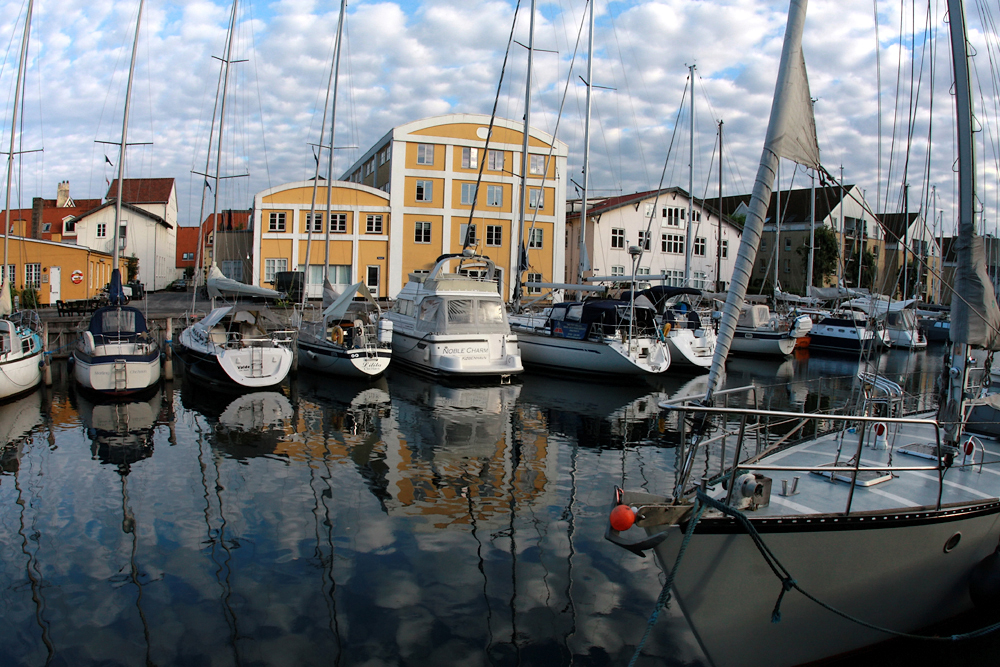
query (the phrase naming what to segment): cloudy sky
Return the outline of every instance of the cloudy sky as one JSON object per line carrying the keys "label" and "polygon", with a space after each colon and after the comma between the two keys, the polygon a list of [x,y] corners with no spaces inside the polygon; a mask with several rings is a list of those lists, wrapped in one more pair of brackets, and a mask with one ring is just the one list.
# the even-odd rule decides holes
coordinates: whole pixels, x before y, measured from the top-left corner
{"label": "cloudy sky", "polygon": [[[724,190],[728,195],[751,190],[769,110],[787,12],[785,0],[661,0],[618,2],[597,1],[590,189],[602,196],[655,188],[666,163],[666,184],[688,188],[689,64],[695,64],[694,194],[715,196],[717,187],[717,122],[724,121]],[[829,171],[863,187],[876,209],[900,211],[903,180],[910,182],[911,211],[929,199],[929,185],[936,185],[946,227],[952,224],[954,140],[949,45],[943,0],[920,4],[865,0],[813,0],[809,6],[804,43],[823,161]],[[527,41],[529,6],[500,0],[361,1],[348,5],[337,112],[335,175],[339,174],[395,124],[453,112],[490,113],[496,101],[498,115],[519,120],[523,113]],[[26,207],[34,196],[54,197],[58,181],[69,180],[74,198],[103,198],[118,159],[116,147],[95,142],[119,140],[126,78],[139,0],[35,0],[22,139],[25,154],[16,171],[16,200]],[[255,0],[239,4],[230,78],[220,174],[231,177],[222,184],[220,206],[250,208],[255,191],[312,177],[339,8],[333,0]],[[231,5],[200,0],[147,0],[142,20],[129,133],[128,177],[175,177],[182,224],[197,224],[202,191],[208,144]],[[569,177],[579,184],[583,150],[586,30],[571,73],[576,43],[586,9],[584,0],[537,3],[531,124],[554,132],[566,82],[570,82],[558,136],[570,146]],[[980,180],[987,224],[995,229],[997,204],[994,114],[998,96],[989,72],[997,38],[978,29],[994,20],[986,8],[968,4],[982,131],[977,137],[985,173]],[[0,24],[5,60],[0,79],[3,151],[9,143],[9,120],[25,5],[11,1],[0,5]],[[784,186],[808,186],[808,175],[783,165]],[[512,25],[516,41],[506,55]],[[497,96],[505,55],[507,66]]]}

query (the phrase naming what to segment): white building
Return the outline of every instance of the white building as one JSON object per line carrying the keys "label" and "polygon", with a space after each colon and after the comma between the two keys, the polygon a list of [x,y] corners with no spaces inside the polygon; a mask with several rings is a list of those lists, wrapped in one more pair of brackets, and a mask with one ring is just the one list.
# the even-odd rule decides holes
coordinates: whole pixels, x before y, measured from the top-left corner
{"label": "white building", "polygon": [[729,283],[741,231],[728,217],[720,218],[711,201],[689,200],[688,194],[680,188],[668,188],[659,193],[652,191],[592,201],[588,207],[585,240],[590,269],[580,274],[580,200],[569,202],[566,220],[566,259],[565,282],[576,284],[588,277],[631,276],[633,257],[628,250],[634,245],[643,251],[637,259],[636,273],[640,275],[659,276],[663,285],[684,287],[686,263],[690,261],[688,286],[712,291],[725,289]]}
{"label": "white building", "polygon": [[[120,256],[124,258],[135,257],[139,264],[138,280],[150,291],[164,289],[175,277],[177,212],[176,192],[173,178],[152,179],[124,179],[121,227],[119,231]],[[111,254],[114,250],[115,199],[118,189],[117,179],[110,185],[104,204],[64,223],[64,240],[69,243],[74,235],[76,244]]]}

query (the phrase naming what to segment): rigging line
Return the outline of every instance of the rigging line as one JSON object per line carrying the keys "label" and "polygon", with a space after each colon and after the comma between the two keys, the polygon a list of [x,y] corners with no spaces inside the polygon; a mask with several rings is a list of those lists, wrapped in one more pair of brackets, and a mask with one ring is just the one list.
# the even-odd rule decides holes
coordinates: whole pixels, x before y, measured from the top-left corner
{"label": "rigging line", "polygon": [[[496,93],[485,140],[482,158],[479,165],[479,169],[471,203],[465,237],[463,241],[463,250],[471,246],[473,225],[473,218],[478,200],[478,196],[484,169],[489,156],[489,147],[492,136],[499,101],[510,53],[517,21],[517,17],[520,10],[521,0],[516,4],[507,46],[502,65]],[[523,131],[530,131],[529,127]],[[478,238],[475,244],[478,245]]]}
{"label": "rigging line", "polygon": [[[649,182],[649,175],[647,171],[647,162],[645,159],[643,148],[643,142],[639,140],[639,122],[634,104],[630,104],[631,119],[636,130],[636,149],[639,154],[639,161],[642,166],[644,182]],[[612,32],[619,57],[619,62],[624,63],[625,61],[623,55],[616,24],[612,16],[611,18]],[[629,86],[627,71],[623,69],[623,78],[625,93],[625,98],[630,101],[634,99]],[[640,73],[640,80],[645,85],[641,75],[644,68],[639,66],[634,69]]]}
{"label": "rigging line", "polygon": [[[983,132],[984,154],[986,153],[985,148],[988,145],[992,149],[993,161],[994,166],[1000,169],[997,140],[994,134],[993,123],[984,122],[980,121],[980,125],[985,131]],[[998,97],[997,90],[997,69],[993,51],[987,38],[987,52],[991,75],[990,79],[993,85],[993,93],[994,118],[1000,116],[1000,112],[996,110]],[[980,96],[980,106],[985,111],[987,107],[987,99],[983,89],[982,81],[983,77],[979,76],[975,58],[972,62],[977,74],[976,80]],[[995,29],[995,25],[987,18],[986,10],[981,3],[977,3],[980,9],[980,13],[984,24],[989,25]],[[982,169],[983,179],[983,194],[989,191],[986,184],[987,172]],[[983,227],[982,232],[985,236],[985,201],[981,201],[983,208]],[[989,143],[987,144],[987,137],[989,137]]]}
{"label": "rigging line", "polygon": [[[688,93],[688,84],[693,84],[689,75],[685,84],[674,125],[663,168],[655,197],[653,202],[652,213],[647,224],[645,237],[648,242],[650,238],[651,228],[653,220],[656,216],[656,212],[660,196],[663,192],[663,185],[667,167],[670,162],[670,158],[679,123],[681,113],[684,108],[684,104]],[[645,250],[646,243],[639,243],[638,246],[640,251],[634,262],[637,267],[640,263]],[[688,220],[686,224],[690,225],[692,221]],[[688,197],[692,197],[692,193],[688,193]]]}
{"label": "rigging line", "polygon": [[[587,12],[584,10],[578,32],[576,42],[568,71],[567,78],[552,135],[552,140],[549,144],[549,151],[545,158],[543,165],[542,179],[538,189],[540,201],[536,200],[536,204],[542,204],[534,207],[529,232],[526,256],[531,251],[531,232],[535,229],[538,213],[540,209],[544,211],[544,195],[550,161],[553,156],[569,88],[573,78],[573,69],[578,51],[583,29],[587,22]],[[522,179],[526,179],[529,174],[521,174]],[[529,254],[528,268],[532,267]],[[528,193],[530,207],[530,189],[526,189]],[[540,252],[544,253],[544,249],[538,248]],[[520,239],[523,248],[524,239]],[[592,87],[592,81],[587,84]],[[517,277],[520,279],[520,270]],[[590,54],[591,59],[594,54]]]}
{"label": "rigging line", "polygon": [[902,80],[903,53],[902,42],[902,37],[904,33],[904,23],[905,19],[904,0],[900,0],[900,22],[898,31],[900,36],[900,48],[898,49],[897,64],[896,87],[895,95],[893,99],[893,113],[892,132],[889,150],[889,163],[886,176],[887,184],[885,198],[880,209],[888,212],[889,184],[892,179],[894,158],[895,158],[896,135],[898,130],[899,116],[899,103]]}
{"label": "rigging line", "polygon": [[875,39],[876,78],[877,138],[876,189],[876,206],[881,200],[882,166],[882,98],[881,63],[881,46],[879,35],[878,0],[873,0],[874,27]]}
{"label": "rigging line", "polygon": [[[925,22],[924,37],[922,43],[919,73],[915,76],[914,70],[916,61],[916,19],[915,14],[916,0],[911,3],[911,22],[912,28],[911,35],[910,70],[908,109],[906,139],[905,160],[903,170],[903,179],[904,184],[909,181],[908,174],[911,157],[914,149],[913,145],[920,91],[922,82],[924,63],[926,56],[927,34],[927,26]],[[907,251],[904,247],[904,262]],[[916,81],[916,89],[913,88]]]}

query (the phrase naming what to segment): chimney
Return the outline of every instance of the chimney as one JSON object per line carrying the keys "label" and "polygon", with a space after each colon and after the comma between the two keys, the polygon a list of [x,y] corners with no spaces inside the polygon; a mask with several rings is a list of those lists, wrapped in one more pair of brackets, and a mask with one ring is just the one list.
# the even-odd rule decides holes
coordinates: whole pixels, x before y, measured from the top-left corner
{"label": "chimney", "polygon": [[44,199],[40,197],[34,197],[32,201],[31,226],[30,231],[30,238],[37,239],[41,239],[41,230],[42,226],[41,221],[43,216],[44,204]]}
{"label": "chimney", "polygon": [[67,204],[70,198],[69,191],[69,181],[62,181],[58,183],[57,192],[56,207],[62,208],[67,206]]}

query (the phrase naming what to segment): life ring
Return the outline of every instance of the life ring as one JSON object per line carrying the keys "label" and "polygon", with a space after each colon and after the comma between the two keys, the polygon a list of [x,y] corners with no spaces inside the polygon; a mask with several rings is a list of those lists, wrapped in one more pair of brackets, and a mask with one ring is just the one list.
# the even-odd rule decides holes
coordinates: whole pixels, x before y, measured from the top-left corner
{"label": "life ring", "polygon": [[344,331],[339,325],[335,325],[331,330],[330,339],[335,343],[339,345],[343,345],[344,335]]}

